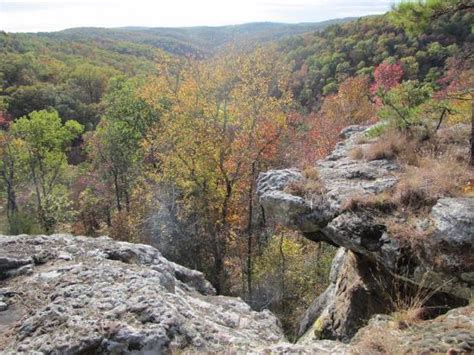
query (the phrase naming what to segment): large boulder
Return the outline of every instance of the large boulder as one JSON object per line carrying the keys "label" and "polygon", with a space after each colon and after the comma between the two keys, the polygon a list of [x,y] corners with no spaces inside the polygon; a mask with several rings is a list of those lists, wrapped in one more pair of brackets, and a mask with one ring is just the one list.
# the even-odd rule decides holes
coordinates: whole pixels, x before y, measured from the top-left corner
{"label": "large boulder", "polygon": [[184,350],[195,351],[219,352],[230,349],[241,351],[271,346],[285,340],[278,321],[269,311],[253,312],[248,305],[238,298],[216,296],[213,288],[200,272],[193,271],[168,261],[154,248],[145,245],[117,242],[105,237],[98,238],[76,237],[68,235],[46,236],[0,236],[0,271],[3,279],[0,284],[0,353],[26,353],[81,354],[86,353],[117,354],[145,353],[158,354]]}

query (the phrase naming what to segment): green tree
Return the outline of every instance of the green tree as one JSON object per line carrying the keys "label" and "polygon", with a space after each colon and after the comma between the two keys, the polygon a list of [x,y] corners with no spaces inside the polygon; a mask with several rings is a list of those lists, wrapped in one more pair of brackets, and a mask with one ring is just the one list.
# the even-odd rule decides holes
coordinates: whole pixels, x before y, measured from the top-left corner
{"label": "green tree", "polygon": [[69,203],[64,186],[64,176],[68,167],[66,153],[70,147],[71,143],[82,131],[83,127],[75,121],[70,120],[63,124],[60,117],[56,111],[35,111],[26,116],[22,117],[12,124],[10,130],[14,137],[19,139],[17,159],[27,177],[33,184],[36,206],[36,210],[39,223],[46,233],[51,233],[58,222],[65,218]]}
{"label": "green tree", "polygon": [[90,64],[81,64],[74,69],[74,70],[70,75],[69,83],[76,92],[79,98],[83,103],[90,104],[98,103],[107,89],[108,79],[113,73],[111,70],[104,69]]}
{"label": "green tree", "polygon": [[432,22],[441,16],[453,14],[457,12],[469,10],[474,8],[474,3],[470,0],[419,0],[415,1],[411,0],[404,0],[395,7],[391,14],[392,20],[397,24],[406,29],[410,32],[416,34],[425,32],[433,25]]}
{"label": "green tree", "polygon": [[112,187],[115,197],[116,207],[119,212],[124,208],[128,211],[130,206],[130,194],[135,180],[138,176],[143,162],[143,156],[141,148],[141,143],[149,126],[158,121],[158,113],[142,99],[137,94],[138,83],[121,79],[116,79],[111,82],[109,93],[103,98],[106,109],[99,125],[88,141],[89,150],[93,163],[93,168],[98,170],[108,186]]}
{"label": "green tree", "polygon": [[[391,14],[391,18],[393,22],[400,25],[405,28],[413,34],[420,34],[434,28],[442,22],[445,16],[452,16],[471,12],[474,7],[472,0],[419,0],[417,1],[403,1],[395,7]],[[472,83],[463,89],[463,94],[470,93],[470,97],[472,109],[471,116],[471,137],[470,160],[470,165],[474,167],[474,92],[472,88]],[[436,56],[441,56],[443,50],[438,42],[433,42],[428,49],[428,54]],[[466,46],[461,54],[464,60],[468,61],[472,68],[472,46]],[[474,29],[471,21],[471,34]],[[458,49],[451,48],[452,52]],[[430,71],[435,69],[430,67]],[[436,73],[431,74],[436,76]]]}
{"label": "green tree", "polygon": [[0,133],[0,174],[3,184],[3,189],[6,196],[6,211],[9,224],[11,225],[18,211],[17,195],[18,179],[19,175],[16,156],[17,154],[18,143],[10,133],[2,130]]}

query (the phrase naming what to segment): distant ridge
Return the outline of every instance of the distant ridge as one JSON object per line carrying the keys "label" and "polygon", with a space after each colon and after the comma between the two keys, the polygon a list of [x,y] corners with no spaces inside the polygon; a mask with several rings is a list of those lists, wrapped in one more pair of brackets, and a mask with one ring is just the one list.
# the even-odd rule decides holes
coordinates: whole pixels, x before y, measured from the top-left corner
{"label": "distant ridge", "polygon": [[55,32],[42,32],[28,35],[60,40],[77,41],[112,42],[114,41],[127,42],[159,48],[174,54],[193,54],[201,56],[209,55],[222,47],[230,44],[247,46],[274,41],[290,36],[321,30],[331,25],[349,22],[357,18],[350,17],[313,23],[300,23],[294,24],[271,22],[260,22],[221,26],[169,27],[125,27],[113,28],[85,27],[73,28]]}

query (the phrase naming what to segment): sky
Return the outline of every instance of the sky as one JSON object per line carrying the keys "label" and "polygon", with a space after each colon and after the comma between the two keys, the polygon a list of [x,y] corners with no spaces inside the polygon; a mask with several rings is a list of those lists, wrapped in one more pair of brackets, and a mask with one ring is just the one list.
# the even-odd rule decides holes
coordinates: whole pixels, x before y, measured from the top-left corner
{"label": "sky", "polygon": [[330,19],[383,13],[389,10],[394,0],[153,0],[86,0],[82,1],[72,0],[32,0],[28,1],[14,0],[0,0],[0,29],[9,32],[30,32],[53,31],[76,27],[114,27],[131,26],[164,27],[197,26],[201,25],[214,26],[266,21],[291,23],[308,22],[317,22]]}

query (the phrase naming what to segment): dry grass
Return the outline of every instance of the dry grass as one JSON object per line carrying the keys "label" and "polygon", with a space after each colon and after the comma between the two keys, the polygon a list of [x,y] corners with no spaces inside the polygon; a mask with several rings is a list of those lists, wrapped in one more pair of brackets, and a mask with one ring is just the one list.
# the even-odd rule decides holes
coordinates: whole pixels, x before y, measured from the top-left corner
{"label": "dry grass", "polygon": [[428,239],[431,234],[431,228],[427,228],[426,230],[422,230],[415,225],[421,220],[416,217],[413,217],[405,219],[396,218],[391,216],[389,217],[385,217],[383,221],[381,221],[386,227],[389,234],[399,241],[404,245],[415,251],[420,249],[423,243]]}
{"label": "dry grass", "polygon": [[311,167],[304,170],[303,173],[304,178],[310,180],[315,180],[313,181],[319,180],[319,172],[316,167]]}
{"label": "dry grass", "polygon": [[371,210],[376,210],[384,212],[388,212],[396,207],[392,202],[390,194],[388,192],[384,192],[376,195],[356,195],[352,196],[343,203],[341,207],[342,211]]}
{"label": "dry grass", "polygon": [[301,197],[305,197],[309,194],[317,193],[321,193],[323,190],[323,185],[318,181],[311,180],[307,179],[302,179],[304,180],[294,181],[290,182],[284,189],[284,192],[289,194]]}
{"label": "dry grass", "polygon": [[355,160],[360,160],[364,159],[364,149],[360,146],[358,146],[354,148],[349,152],[349,158]]}
{"label": "dry grass", "polygon": [[325,187],[323,183],[319,180],[319,174],[316,168],[310,168],[303,171],[303,179],[296,181],[291,182],[285,187],[284,192],[297,196],[304,198],[311,206],[318,204],[322,199],[325,191]]}
{"label": "dry grass", "polygon": [[364,158],[369,161],[374,160],[386,159],[390,160],[397,159],[405,164],[412,165],[416,164],[417,158],[417,152],[419,143],[418,139],[409,136],[400,132],[391,130],[387,132],[374,143],[369,146],[364,153]]}
{"label": "dry grass", "polygon": [[[416,165],[417,161],[417,153],[420,144],[420,140],[416,138],[395,130],[388,130],[375,141],[375,142],[354,147],[349,153],[349,158],[356,160],[360,160],[364,159],[369,161],[385,159],[399,161],[403,164]],[[371,142],[362,140],[362,143]]]}
{"label": "dry grass", "polygon": [[396,186],[393,196],[393,202],[402,207],[408,207],[412,209],[420,209],[424,207],[431,207],[439,198],[447,196],[454,197],[463,195],[465,188],[473,178],[473,171],[464,163],[457,160],[448,153],[438,158],[430,157],[420,157],[418,166],[409,166],[405,168],[405,172]]}
{"label": "dry grass", "polygon": [[307,199],[310,199],[316,196],[320,196],[325,190],[324,185],[319,179],[319,174],[316,168],[310,168],[303,171],[303,179],[296,181],[292,181],[285,187],[284,192]]}

